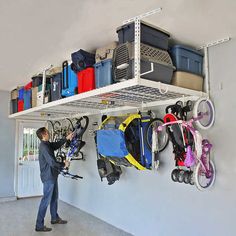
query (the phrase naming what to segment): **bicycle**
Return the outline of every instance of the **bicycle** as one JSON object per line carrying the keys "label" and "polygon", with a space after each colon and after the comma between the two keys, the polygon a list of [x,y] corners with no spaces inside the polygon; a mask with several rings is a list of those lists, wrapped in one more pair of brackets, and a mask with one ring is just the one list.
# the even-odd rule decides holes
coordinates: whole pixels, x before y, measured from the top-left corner
{"label": "bicycle", "polygon": [[[210,152],[213,145],[206,139],[202,139],[201,133],[193,127],[193,123],[197,124],[205,129],[211,127],[214,121],[214,108],[212,102],[209,100],[204,98],[196,102],[194,110],[194,117],[187,121],[183,120],[178,120],[174,114],[168,114],[166,115],[170,121],[157,127],[156,133],[161,132],[163,128],[170,126],[177,125],[179,126],[182,139],[182,143],[181,143],[178,134],[177,140],[178,138],[177,144],[184,148],[185,153],[183,157],[184,165],[185,166],[191,170],[188,172],[181,170],[175,169],[172,173],[172,180],[180,182],[195,184],[199,190],[203,190],[210,187],[214,184],[215,178],[215,167],[213,161],[210,160]],[[186,144],[186,142],[190,137],[184,133],[184,129],[191,134],[193,139],[193,143],[190,142]],[[172,130],[173,133],[178,131],[175,128],[175,131]],[[164,121],[168,119],[165,116]],[[191,168],[195,168],[192,172]],[[206,105],[204,108],[205,103]],[[174,127],[177,128],[177,126]],[[183,153],[180,154],[183,155]]]}

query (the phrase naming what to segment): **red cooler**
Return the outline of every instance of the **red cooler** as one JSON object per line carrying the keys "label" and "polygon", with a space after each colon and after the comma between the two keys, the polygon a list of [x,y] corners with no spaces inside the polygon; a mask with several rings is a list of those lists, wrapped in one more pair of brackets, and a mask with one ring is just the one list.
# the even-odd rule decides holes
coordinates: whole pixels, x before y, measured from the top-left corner
{"label": "red cooler", "polygon": [[78,93],[82,93],[87,91],[95,89],[95,77],[94,68],[88,68],[83,70],[79,72],[78,71],[77,77],[78,75]]}

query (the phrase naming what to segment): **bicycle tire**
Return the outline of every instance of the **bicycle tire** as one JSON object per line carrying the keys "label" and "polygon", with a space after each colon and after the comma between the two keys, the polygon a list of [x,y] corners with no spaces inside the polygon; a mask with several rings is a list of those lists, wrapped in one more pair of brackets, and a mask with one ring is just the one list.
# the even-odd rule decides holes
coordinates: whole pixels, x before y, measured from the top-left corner
{"label": "bicycle tire", "polygon": [[[212,172],[212,176],[210,178],[210,182],[205,186],[204,186],[200,183],[199,176],[200,176],[199,173],[201,170],[201,163],[199,162],[196,167],[194,171],[194,182],[196,187],[201,191],[208,189],[206,188],[211,188],[213,185],[215,181],[216,175],[215,167],[214,163],[210,160],[209,165],[210,169]],[[206,175],[205,177],[207,178]]]}
{"label": "bicycle tire", "polygon": [[[206,116],[201,119],[196,121],[195,123],[197,127],[204,130],[208,129],[214,124],[215,116],[215,111],[214,106],[211,100],[206,98],[199,98],[194,105],[193,112],[193,117],[198,117],[200,112],[205,112],[206,108],[207,109],[209,110],[210,114],[208,115],[209,119],[209,121]],[[203,111],[200,110],[204,109]]]}
{"label": "bicycle tire", "polygon": [[189,171],[185,171],[185,173],[183,175],[183,182],[186,184],[190,184],[191,176],[191,172]]}
{"label": "bicycle tire", "polygon": [[[160,124],[164,124],[164,121],[162,119],[158,118],[155,118],[151,120],[147,125],[144,131],[144,142],[147,146],[150,151],[152,151],[152,144],[150,140],[150,135],[149,137],[151,131],[150,130],[151,127],[154,123],[159,122]],[[159,132],[162,133],[163,131],[164,135],[164,143],[163,141],[162,145],[159,145],[158,146],[159,150],[158,151],[160,152],[164,150],[167,146],[169,142],[169,139],[168,134],[166,130],[166,127],[163,127],[163,130]],[[158,139],[158,144],[159,144],[159,139],[159,138]],[[162,135],[158,135],[158,136],[159,137]],[[160,142],[161,144],[161,140]]]}
{"label": "bicycle tire", "polygon": [[174,169],[171,173],[171,178],[173,182],[177,182],[178,181],[178,177],[179,169]]}
{"label": "bicycle tire", "polygon": [[182,183],[183,183],[184,179],[184,175],[185,171],[183,170],[179,170],[177,177],[177,182]]}

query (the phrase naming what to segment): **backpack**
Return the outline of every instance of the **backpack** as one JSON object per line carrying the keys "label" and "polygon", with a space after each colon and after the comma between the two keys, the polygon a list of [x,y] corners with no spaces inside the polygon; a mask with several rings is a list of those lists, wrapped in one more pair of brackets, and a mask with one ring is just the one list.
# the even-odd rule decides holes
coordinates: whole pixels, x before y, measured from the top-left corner
{"label": "backpack", "polygon": [[121,167],[116,165],[115,165],[106,158],[100,157],[97,161],[97,165],[99,174],[102,182],[103,180],[103,178],[107,178],[108,184],[109,185],[111,185],[116,182],[115,181],[119,180],[120,176],[122,172]]}

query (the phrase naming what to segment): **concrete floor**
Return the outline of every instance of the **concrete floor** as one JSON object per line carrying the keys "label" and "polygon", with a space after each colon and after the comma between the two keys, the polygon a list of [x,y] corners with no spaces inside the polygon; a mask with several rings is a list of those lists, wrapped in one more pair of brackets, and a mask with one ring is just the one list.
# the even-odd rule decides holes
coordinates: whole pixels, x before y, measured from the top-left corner
{"label": "concrete floor", "polygon": [[28,236],[39,235],[62,236],[127,236],[131,236],[131,235],[89,214],[82,211],[63,202],[59,202],[59,210],[60,216],[64,219],[68,220],[68,224],[64,225],[50,225],[50,215],[48,210],[45,221],[45,225],[52,228],[51,232],[44,233],[40,232],[34,232],[36,216],[39,204],[40,198],[30,198],[28,199],[22,199],[15,201],[10,202],[0,203],[0,236]]}

